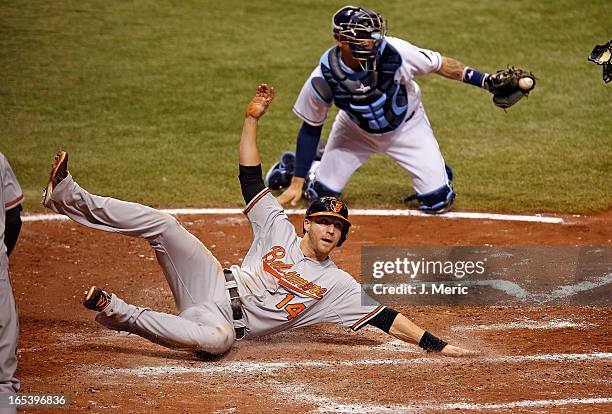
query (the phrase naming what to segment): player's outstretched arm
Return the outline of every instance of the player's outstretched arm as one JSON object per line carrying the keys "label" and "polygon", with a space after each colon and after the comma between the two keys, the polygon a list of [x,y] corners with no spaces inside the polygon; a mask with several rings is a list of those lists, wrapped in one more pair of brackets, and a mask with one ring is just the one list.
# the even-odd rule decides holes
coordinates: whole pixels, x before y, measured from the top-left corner
{"label": "player's outstretched arm", "polygon": [[437,74],[450,79],[462,81],[463,77],[463,72],[467,66],[461,62],[453,58],[447,57],[442,57],[442,63],[440,68],[437,72]]}
{"label": "player's outstretched arm", "polygon": [[447,344],[419,327],[407,318],[399,313],[394,320],[389,330],[389,334],[403,341],[417,345],[429,352],[438,352],[446,356],[457,357],[477,355],[478,352]]}
{"label": "player's outstretched arm", "polygon": [[437,73],[447,78],[461,81],[487,90],[493,94],[493,103],[499,107],[505,109],[510,107],[519,101],[522,97],[527,96],[534,89],[536,82],[536,78],[531,72],[518,68],[510,67],[507,69],[498,71],[494,74],[490,74],[479,71],[462,63],[455,59],[447,57],[443,57],[441,66]]}
{"label": "player's outstretched arm", "polygon": [[274,97],[274,88],[262,83],[258,88],[256,94],[247,107],[245,117],[240,144],[239,157],[240,165],[247,166],[257,166],[261,164],[260,156],[257,145],[257,127],[258,121],[266,112]]}

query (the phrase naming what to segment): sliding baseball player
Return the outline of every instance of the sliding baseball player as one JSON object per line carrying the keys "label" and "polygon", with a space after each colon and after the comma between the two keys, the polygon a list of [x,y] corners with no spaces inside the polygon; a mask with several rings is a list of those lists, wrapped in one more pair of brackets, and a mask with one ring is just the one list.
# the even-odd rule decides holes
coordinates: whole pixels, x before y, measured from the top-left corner
{"label": "sliding baseball player", "polygon": [[330,257],[330,253],[345,242],[351,225],[346,204],[336,197],[318,198],[310,204],[303,222],[303,237],[299,237],[279,203],[264,185],[257,142],[258,121],[266,112],[274,96],[274,90],[263,83],[247,108],[240,144],[240,182],[246,206],[244,212],[252,226],[253,242],[241,266],[235,265],[225,271],[206,247],[169,215],[143,205],[91,194],[77,184],[68,172],[68,155],[62,151],[57,155],[43,202],[50,209],[88,227],[146,239],[154,250],[174,297],[178,314],[160,313],[149,308],[126,303],[116,295],[94,286],[86,294],[83,301],[86,308],[97,311],[96,321],[109,328],[134,333],[164,346],[197,353],[221,354],[229,350],[235,341],[325,322],[336,323],[356,331],[369,324],[407,342],[417,344],[427,351],[452,356],[469,355],[473,352],[449,344],[420,328],[395,310],[381,305],[365,306],[361,304],[361,288],[352,276],[337,267]]}

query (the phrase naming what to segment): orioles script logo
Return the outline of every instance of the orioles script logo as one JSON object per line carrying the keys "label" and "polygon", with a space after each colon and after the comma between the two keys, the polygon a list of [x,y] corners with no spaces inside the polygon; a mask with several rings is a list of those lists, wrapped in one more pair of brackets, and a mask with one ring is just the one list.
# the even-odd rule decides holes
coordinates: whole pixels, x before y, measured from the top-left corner
{"label": "orioles script logo", "polygon": [[262,257],[264,270],[278,279],[280,284],[292,290],[318,300],[321,299],[327,290],[301,277],[299,273],[290,270],[294,264],[290,263],[285,263],[279,259],[286,257],[286,250],[280,246],[274,246],[270,251]]}

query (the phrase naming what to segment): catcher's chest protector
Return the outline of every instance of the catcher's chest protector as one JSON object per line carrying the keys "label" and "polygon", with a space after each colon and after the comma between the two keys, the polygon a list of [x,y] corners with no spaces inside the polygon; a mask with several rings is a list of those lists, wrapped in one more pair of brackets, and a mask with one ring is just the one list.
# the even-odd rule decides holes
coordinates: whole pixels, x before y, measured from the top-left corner
{"label": "catcher's chest protector", "polygon": [[406,87],[393,79],[395,74],[401,65],[402,59],[398,52],[390,45],[386,43],[379,59],[377,71],[348,73],[342,68],[340,61],[340,50],[337,46],[331,49],[321,60],[321,68],[324,78],[331,89],[336,106],[348,113],[352,120],[364,130],[371,133],[382,133],[394,130],[401,124],[408,110]]}

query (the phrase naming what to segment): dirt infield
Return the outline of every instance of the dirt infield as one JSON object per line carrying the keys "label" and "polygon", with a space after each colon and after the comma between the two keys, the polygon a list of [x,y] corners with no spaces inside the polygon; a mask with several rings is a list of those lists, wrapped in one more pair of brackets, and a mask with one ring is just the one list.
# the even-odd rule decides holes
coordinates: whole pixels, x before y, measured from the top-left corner
{"label": "dirt infield", "polygon": [[[152,251],[145,241],[87,229],[72,222],[26,222],[11,261],[12,280],[20,313],[21,331],[18,374],[24,393],[61,393],[70,396],[69,411],[111,412],[317,413],[488,412],[612,412],[612,308],[485,308],[405,307],[400,309],[416,322],[451,342],[483,350],[483,356],[458,360],[429,355],[419,349],[396,341],[374,328],[364,328],[356,334],[330,324],[288,332],[263,339],[238,343],[228,355],[213,361],[201,361],[186,353],[168,350],[135,336],[105,330],[93,321],[94,314],[78,304],[84,290],[92,284],[108,287],[128,302],[174,313],[173,299]],[[338,265],[358,277],[361,245],[612,245],[612,211],[592,217],[565,217],[567,225],[412,217],[356,217],[347,244],[332,256]],[[180,221],[207,245],[223,265],[238,263],[250,246],[251,234],[246,218],[236,216],[180,216]]]}

